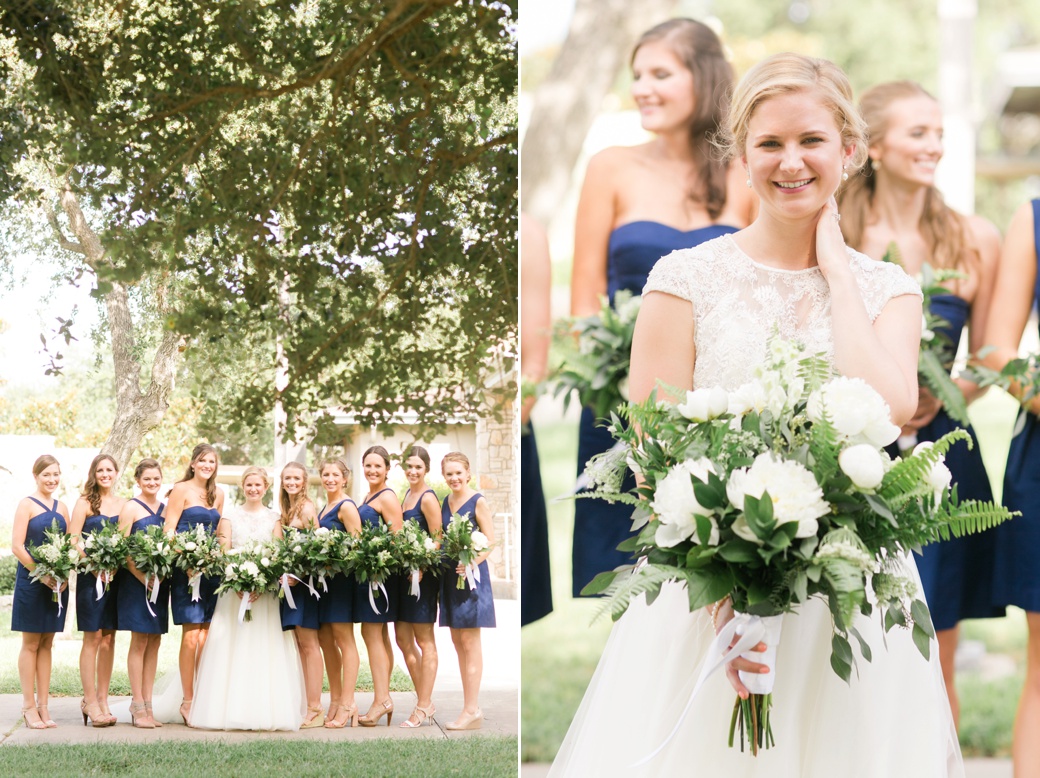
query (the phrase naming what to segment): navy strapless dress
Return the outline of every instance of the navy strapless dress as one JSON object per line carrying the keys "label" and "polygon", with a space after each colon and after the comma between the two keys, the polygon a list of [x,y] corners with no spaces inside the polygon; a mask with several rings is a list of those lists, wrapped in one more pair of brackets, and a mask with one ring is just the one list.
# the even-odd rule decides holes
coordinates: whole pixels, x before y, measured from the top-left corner
{"label": "navy strapless dress", "polygon": [[521,551],[521,627],[542,618],[553,610],[552,601],[547,513],[541,478],[537,447],[533,428],[529,427],[521,435],[521,472],[523,476],[521,487],[521,529],[520,533]]}
{"label": "navy strapless dress", "polygon": [[[171,602],[174,624],[206,624],[211,622],[218,597],[216,590],[220,582],[218,576],[203,576],[201,580],[199,601],[192,601],[187,573],[178,568],[173,572],[171,592]],[[220,518],[219,512],[214,508],[207,508],[203,506],[191,506],[182,511],[176,527],[178,533],[190,530],[199,524],[203,525],[209,534],[215,534]]]}
{"label": "navy strapless dress", "polygon": [[[678,249],[690,248],[712,239],[738,231],[733,226],[713,225],[689,231],[683,231],[653,221],[638,221],[622,225],[612,232],[609,240],[607,273],[609,298],[612,304],[617,292],[624,289],[637,295],[641,293],[651,269],[660,258]],[[631,506],[580,498],[575,501],[572,555],[572,587],[574,596],[599,573],[633,561],[631,554],[617,550],[617,546],[631,534]],[[588,459],[613,447],[614,441],[606,429],[598,426],[592,408],[585,407],[582,412],[579,430],[578,453],[578,475],[582,474]],[[625,489],[635,488],[634,478],[630,473],[623,484]]]}
{"label": "navy strapless dress", "polygon": [[[35,633],[55,633],[63,631],[68,608],[69,590],[67,586],[60,594],[61,611],[59,616],[59,603],[53,600],[54,591],[39,581],[31,581],[29,571],[18,561],[12,609],[11,631]],[[30,499],[44,510],[28,520],[24,545],[41,545],[46,541],[45,532],[56,521],[61,530],[67,531],[66,519],[57,511],[58,501],[54,500],[50,508],[34,497]]]}
{"label": "navy strapless dress", "polygon": [[[496,626],[495,609],[488,565],[486,559],[478,567],[480,578],[475,589],[471,589],[467,583],[461,589],[457,588],[458,576],[453,565],[449,565],[441,580],[441,607],[439,621],[440,626],[459,629],[472,628],[490,628]],[[477,501],[483,495],[476,493],[455,512],[462,516],[468,516],[472,528],[477,529],[475,510]],[[442,518],[444,529],[451,524],[452,511],[449,507],[449,497],[445,497],[442,506]]]}
{"label": "navy strapless dress", "polygon": [[[161,582],[157,602],[151,606],[155,615],[149,612],[145,587],[131,572],[124,568],[119,570],[116,580],[116,604],[118,629],[147,634],[167,634],[169,621],[170,579]],[[161,515],[165,506],[161,504],[157,512],[153,514],[142,501],[134,498],[150,514],[135,521],[131,528],[130,534],[146,530],[150,526],[163,526],[164,520]]]}
{"label": "navy strapless dress", "polygon": [[[1004,481],[1003,502],[1008,509],[1023,514],[997,527],[997,563],[994,584],[994,600],[1001,605],[1014,605],[1030,612],[1040,612],[1040,566],[1037,562],[1037,555],[1040,550],[1040,420],[1036,414],[1022,410],[1021,431],[1011,439]],[[1040,223],[1040,198],[1032,202],[1035,229]],[[1038,269],[1034,292],[1034,306],[1040,299],[1040,266]],[[1034,239],[1038,258],[1040,256],[1040,232],[1035,232]]]}
{"label": "navy strapless dress", "polygon": [[[941,630],[953,629],[963,619],[999,617],[1005,615],[1005,609],[994,604],[992,587],[997,539],[995,530],[931,544],[915,555],[925,594],[935,628]],[[975,432],[969,425],[966,430],[972,437],[972,449],[962,442],[955,443],[946,455],[946,462],[961,500],[991,501],[993,496]],[[931,310],[950,324],[942,330],[952,345],[949,360],[953,361],[955,351],[970,312],[970,305],[966,300],[951,294],[933,296]],[[917,432],[918,441],[934,441],[961,426],[940,409],[934,420]],[[893,456],[899,453],[894,446],[888,450]]]}
{"label": "navy strapless dress", "polygon": [[[423,573],[419,583],[420,593],[418,599],[410,593],[410,578],[407,574],[399,576],[400,585],[398,593],[396,621],[408,623],[423,623],[434,624],[437,620],[440,580],[436,570],[431,569]],[[415,520],[425,532],[430,533],[428,523],[421,509],[422,500],[427,493],[435,495],[432,489],[428,489],[421,496],[414,507],[403,512],[403,521]]]}
{"label": "navy strapless dress", "polygon": [[[370,599],[370,583],[355,581],[353,607],[355,623],[388,623],[398,620],[397,615],[398,595],[401,584],[399,575],[390,575],[383,584],[387,594],[385,598],[380,590],[373,593],[372,597],[378,610],[373,609]],[[377,526],[382,521],[382,517],[370,502],[384,492],[389,491],[393,494],[392,490],[388,487],[368,497],[358,509],[362,523]]]}
{"label": "navy strapless dress", "polygon": [[[115,591],[116,582],[112,580],[100,600],[97,599],[96,590],[97,576],[91,573],[77,573],[76,609],[77,613],[77,628],[83,632],[93,632],[99,630],[115,630],[117,626],[116,596]],[[96,530],[102,529],[105,524],[118,524],[118,516],[94,515],[85,519],[81,534],[84,539]]]}
{"label": "navy strapless dress", "polygon": [[[326,577],[328,593],[318,588],[320,596],[318,603],[318,624],[331,623],[351,623],[355,621],[353,603],[355,586],[353,578],[340,574]],[[345,501],[354,504],[351,499],[347,498],[326,509],[319,519],[319,525],[331,530],[345,531],[345,527],[338,517],[338,511]],[[307,598],[311,599],[308,592]]]}

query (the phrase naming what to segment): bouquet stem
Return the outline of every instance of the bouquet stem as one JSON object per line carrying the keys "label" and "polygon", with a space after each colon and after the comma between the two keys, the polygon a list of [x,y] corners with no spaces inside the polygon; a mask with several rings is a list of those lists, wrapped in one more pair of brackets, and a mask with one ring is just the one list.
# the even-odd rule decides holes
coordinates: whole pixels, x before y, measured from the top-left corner
{"label": "bouquet stem", "polygon": [[772,704],[772,693],[768,694],[752,694],[745,700],[739,697],[736,699],[732,716],[729,737],[729,746],[733,748],[735,735],[739,729],[741,753],[745,750],[746,741],[752,755],[757,757],[759,749],[767,749],[775,744],[771,728],[770,711]]}

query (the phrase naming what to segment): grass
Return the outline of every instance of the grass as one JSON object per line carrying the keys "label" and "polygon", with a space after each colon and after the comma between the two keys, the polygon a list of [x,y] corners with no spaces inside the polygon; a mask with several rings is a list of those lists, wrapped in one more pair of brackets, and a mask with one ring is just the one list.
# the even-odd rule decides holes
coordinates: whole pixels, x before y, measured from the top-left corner
{"label": "grass", "polygon": [[[536,416],[536,430],[544,488],[548,503],[554,613],[522,630],[521,761],[546,762],[553,760],[593,673],[612,625],[605,615],[594,621],[599,602],[571,598],[570,587],[573,505],[570,501],[552,502],[552,498],[569,490],[574,480],[577,445],[577,418],[539,424]],[[962,625],[962,639],[983,641],[989,653],[1007,654],[1015,661],[1016,673],[995,679],[966,671],[956,679],[961,703],[961,743],[966,756],[1003,755],[1009,753],[1013,719],[1024,676],[1025,620],[1021,611],[1010,609],[1007,618],[967,622]],[[1001,391],[992,390],[970,408],[986,467],[999,500],[1008,444],[1017,404]]]}
{"label": "grass", "polygon": [[[79,673],[80,633],[73,631],[68,639],[59,635],[54,644],[50,692],[54,696],[82,696],[82,687]],[[0,694],[21,694],[17,670],[17,660],[21,642],[20,633],[10,631],[11,613],[9,609],[0,613]],[[130,639],[129,632],[119,631],[116,638],[115,665],[109,692],[114,696],[130,695],[130,688],[126,668],[126,660]],[[180,626],[171,625],[170,632],[163,637],[159,652],[158,677],[176,668],[181,632]],[[414,688],[405,669],[395,665],[391,683],[391,691],[410,691]],[[372,691],[372,680],[368,663],[363,661],[360,668],[357,687],[358,691]],[[358,648],[364,658],[365,646],[358,632],[357,639]],[[323,690],[328,691],[327,678]]]}
{"label": "grass", "polygon": [[381,776],[516,776],[517,738],[478,737],[444,740],[387,740],[359,742],[282,742],[278,740],[260,740],[242,744],[162,741],[146,745],[103,744],[71,746],[8,746],[3,749],[3,774],[8,775],[117,776],[177,776],[181,778],[207,778],[211,776],[275,778],[291,774],[295,778],[326,778],[331,775]]}

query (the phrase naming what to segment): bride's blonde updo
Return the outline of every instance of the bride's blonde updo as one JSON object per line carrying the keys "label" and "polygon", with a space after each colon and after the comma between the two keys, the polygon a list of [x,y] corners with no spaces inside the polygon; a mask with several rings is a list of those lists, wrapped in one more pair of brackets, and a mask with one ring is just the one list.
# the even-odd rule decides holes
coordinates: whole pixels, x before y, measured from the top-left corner
{"label": "bride's blonde updo", "polygon": [[849,167],[858,167],[867,156],[866,126],[854,103],[852,87],[843,71],[830,61],[792,53],[781,53],[761,61],[751,68],[739,82],[732,98],[728,116],[717,143],[728,159],[738,159],[744,155],[747,139],[749,123],[754,112],[762,102],[772,97],[803,91],[814,92],[831,111],[845,146],[855,145],[855,151]]}

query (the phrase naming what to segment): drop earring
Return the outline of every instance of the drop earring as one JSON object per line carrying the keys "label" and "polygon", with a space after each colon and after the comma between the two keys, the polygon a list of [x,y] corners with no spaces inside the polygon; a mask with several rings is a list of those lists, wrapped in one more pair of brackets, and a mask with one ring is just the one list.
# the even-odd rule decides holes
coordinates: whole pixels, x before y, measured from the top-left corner
{"label": "drop earring", "polygon": [[876,172],[880,169],[882,165],[879,160],[875,159],[871,159],[870,164],[871,169]]}
{"label": "drop earring", "polygon": [[749,168],[745,170],[747,174],[746,184],[748,188],[752,188],[752,182],[751,180]]}
{"label": "drop earring", "polygon": [[847,164],[843,166],[843,172],[842,177],[843,181],[847,181],[849,179],[849,175],[847,171]]}

